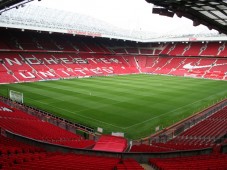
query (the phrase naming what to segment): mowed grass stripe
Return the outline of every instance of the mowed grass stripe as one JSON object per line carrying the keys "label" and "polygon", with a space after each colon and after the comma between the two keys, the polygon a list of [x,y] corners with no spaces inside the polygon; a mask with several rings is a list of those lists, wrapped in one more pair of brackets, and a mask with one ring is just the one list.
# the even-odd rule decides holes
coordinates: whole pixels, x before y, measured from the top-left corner
{"label": "mowed grass stripe", "polygon": [[[127,112],[128,109],[128,107],[126,111],[125,108],[126,110],[125,105],[124,107],[125,103],[121,104],[122,106],[123,104],[123,107],[119,107],[119,105],[118,104],[122,102],[119,102],[111,104],[116,107],[114,109],[114,114],[116,114],[116,112],[121,112],[122,113]],[[139,112],[135,112],[134,108],[136,108],[134,107],[138,108],[136,105],[138,104],[135,104],[131,106],[130,105],[130,103],[127,104],[130,106],[129,108],[134,109],[131,111],[133,114],[133,112],[137,113]],[[104,106],[102,106],[100,112],[106,108],[109,109],[108,107]],[[143,103],[143,107],[146,107],[145,103],[144,105]],[[135,96],[134,97],[134,98],[139,96],[137,95]],[[55,86],[56,88],[56,83]],[[106,93],[105,95],[107,95]],[[117,107],[116,105],[117,103]],[[141,106],[140,104],[139,106]]]}
{"label": "mowed grass stripe", "polygon": [[103,127],[105,132],[118,131],[124,131],[127,137],[134,139],[147,136],[154,131],[156,126],[165,127],[192,114],[192,113],[201,109],[217,100],[226,96],[226,82],[222,81],[217,81],[165,76],[137,75],[130,75],[126,76],[102,77],[56,81],[28,83],[6,86],[1,86],[0,93],[7,93],[2,88],[14,88],[20,91],[24,90],[25,96],[29,96],[25,101],[32,105],[54,113],[65,118],[94,127]]}
{"label": "mowed grass stripe", "polygon": [[[76,112],[74,111],[70,111],[75,109],[79,106],[74,103],[71,103],[63,100],[61,96],[61,99],[58,98],[60,93],[58,91],[55,95],[55,92],[51,91],[47,88],[46,90],[44,86],[41,88],[39,84],[38,86],[35,82],[32,86],[33,86],[20,88],[19,85],[17,88],[13,88],[14,90],[23,91],[26,97],[26,95],[28,91],[29,93],[29,98],[27,94],[27,99],[28,103],[34,106],[38,107],[42,106],[40,107],[45,110],[66,118],[70,118],[73,116],[80,116],[75,119],[72,119],[77,122],[80,122],[80,119],[84,120],[86,117],[86,119],[90,119],[89,121],[92,123],[96,122],[97,125],[101,123],[106,124],[110,126],[116,126],[109,123],[103,122],[101,120],[95,119],[92,118],[91,115],[87,116],[84,114],[76,114]],[[31,96],[38,96],[38,95],[43,97],[40,98],[39,96],[39,100],[36,100],[30,97]],[[69,96],[62,93],[62,95],[66,98],[70,98],[72,101],[74,97]],[[92,106],[91,102],[90,105],[87,99],[86,102],[85,106]],[[92,107],[83,110],[88,110],[92,111]],[[37,88],[36,93],[34,93],[35,89],[34,86],[36,86]],[[95,103],[94,107],[101,107]],[[49,99],[50,96],[55,96],[55,98]],[[56,102],[48,102],[48,100],[51,101],[56,100],[54,101],[59,100]],[[88,121],[89,120],[87,120],[85,124],[90,125]],[[82,104],[84,103],[82,99],[81,99],[80,103]],[[45,90],[49,91],[44,94]],[[24,84],[20,84],[24,86],[28,86]],[[49,96],[46,94],[52,94]],[[98,114],[97,111],[96,109],[96,113]],[[77,96],[77,98],[81,98],[79,97]],[[93,102],[94,104],[94,101],[90,101]],[[60,100],[61,102],[58,101]]]}
{"label": "mowed grass stripe", "polygon": [[[61,93],[65,94],[63,96],[70,99],[71,100],[73,100],[73,97],[67,95],[66,91],[57,89],[57,92],[54,92],[50,90],[56,89],[56,82],[54,88],[46,87],[46,85],[49,83],[45,82],[45,86],[43,83],[42,85],[33,84],[31,88],[31,85],[30,88],[25,87],[24,90],[24,92],[29,91],[29,92],[33,92],[35,91],[34,86],[37,88],[36,93],[37,91],[37,95],[43,94],[41,95],[45,96],[45,98],[41,98],[42,102],[40,103],[44,104],[49,102],[47,100],[46,97],[47,97],[44,90],[41,89],[43,89],[47,90],[49,95],[52,99],[59,100],[63,101],[64,103],[67,102],[67,109],[70,105],[69,102],[68,102],[61,97],[58,96],[61,96],[60,91],[65,91]],[[99,105],[95,105],[95,108],[89,108],[82,110],[85,111],[90,110],[89,115],[91,118],[92,114],[92,113],[96,113],[94,116],[95,118],[97,113],[98,112],[103,113],[103,110],[108,109],[110,109],[106,106],[100,106],[100,103]],[[116,106],[114,102],[112,105],[115,106],[113,115],[115,115],[117,113],[123,113],[128,111],[128,108]],[[53,105],[51,109],[54,108],[66,111],[65,109],[60,109],[62,108]],[[50,102],[45,110],[48,110],[49,112],[49,109],[46,109],[55,102],[52,102],[51,104]],[[82,104],[84,103],[82,97],[83,96],[78,97],[80,98]],[[87,102],[86,107],[87,105],[92,106],[92,103]],[[96,107],[100,107],[102,109],[95,109]],[[36,96],[34,93],[30,96]],[[58,106],[60,104],[62,104],[58,102]],[[130,111],[133,112],[135,112],[135,110]],[[78,111],[74,111],[75,114]],[[86,112],[83,112],[83,114],[86,114]],[[103,115],[101,118],[105,118]],[[99,120],[96,121],[100,122]],[[28,84],[24,85],[27,86],[27,85]],[[72,95],[72,93],[69,94]],[[54,98],[52,97],[53,95],[54,97]],[[119,103],[121,102],[116,102]],[[92,102],[94,102],[93,100]],[[117,121],[116,123],[118,123]],[[23,91],[23,88],[22,89]],[[133,106],[132,107],[133,109]],[[91,110],[92,109],[94,110]],[[94,122],[94,119],[93,120]]]}

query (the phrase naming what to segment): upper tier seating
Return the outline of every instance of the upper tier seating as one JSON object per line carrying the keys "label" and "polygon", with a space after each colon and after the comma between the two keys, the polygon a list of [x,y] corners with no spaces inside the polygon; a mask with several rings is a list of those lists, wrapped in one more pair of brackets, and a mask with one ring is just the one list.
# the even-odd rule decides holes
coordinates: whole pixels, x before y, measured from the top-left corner
{"label": "upper tier seating", "polygon": [[219,52],[219,48],[223,45],[218,42],[210,42],[208,43],[207,44],[207,45],[205,49],[204,49],[200,55],[205,56],[217,56]]}
{"label": "upper tier seating", "polygon": [[58,51],[63,52],[88,53],[115,54],[119,53],[128,54],[153,54],[157,55],[160,54],[174,56],[219,56],[224,57],[227,55],[225,45],[226,42],[195,42],[191,41],[188,43],[175,42],[167,43],[142,43],[130,41],[121,41],[113,39],[112,40],[95,38],[89,37],[75,36],[64,34],[65,35],[60,35],[44,33],[28,32],[23,32],[15,30],[11,30],[1,29],[0,36],[1,36],[0,47],[0,51],[6,51],[12,50],[16,51],[43,52],[54,52]]}
{"label": "upper tier seating", "polygon": [[178,56],[182,56],[188,45],[189,44],[177,43],[176,43],[174,47],[168,54],[171,55]]}
{"label": "upper tier seating", "polygon": [[174,48],[174,44],[168,43],[170,44],[165,45],[163,49],[160,53],[161,54],[165,54],[163,55],[168,54],[169,54],[170,51]]}
{"label": "upper tier seating", "polygon": [[225,42],[220,49],[221,51],[219,54],[219,56],[226,57],[227,55],[227,47],[225,46],[227,46],[226,42]]}
{"label": "upper tier seating", "polygon": [[148,49],[140,48],[139,51],[140,49],[140,54],[148,54],[152,55],[154,51],[153,49]]}
{"label": "upper tier seating", "polygon": [[199,42],[193,42],[195,43],[190,43],[190,45],[188,49],[184,54],[184,56],[199,56],[201,51],[201,48],[205,45],[203,43]]}

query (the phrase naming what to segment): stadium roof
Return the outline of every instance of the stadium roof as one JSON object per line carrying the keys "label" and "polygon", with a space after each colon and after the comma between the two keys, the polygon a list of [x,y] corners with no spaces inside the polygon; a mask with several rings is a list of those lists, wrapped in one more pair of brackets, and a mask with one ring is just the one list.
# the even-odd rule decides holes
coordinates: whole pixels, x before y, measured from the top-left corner
{"label": "stadium roof", "polygon": [[[146,42],[178,41],[188,41],[192,40],[201,41],[215,40],[213,41],[226,40],[226,36],[215,31],[210,31],[208,28],[200,26],[196,27],[199,31],[199,27],[201,31],[196,33],[186,32],[188,28],[195,29],[190,22],[189,25],[184,25],[186,20],[174,16],[174,18],[162,17],[160,21],[159,17],[158,17],[150,19],[142,15],[143,11],[147,10],[147,14],[152,14],[152,9],[148,3],[144,0],[142,6],[138,8],[136,7],[132,8],[131,12],[135,13],[131,19],[132,24],[127,20],[123,20],[127,26],[122,28],[119,24],[108,22],[114,18],[110,16],[110,19],[104,20],[93,15],[99,12],[96,6],[93,14],[89,13],[89,6],[75,8],[83,2],[78,0],[73,0],[76,4],[72,5],[72,11],[59,8],[52,8],[59,0],[53,0],[51,5],[49,7],[44,3],[52,0],[44,0],[40,2],[36,2],[23,5],[34,0],[21,1],[17,0],[11,0],[15,2],[14,5],[3,9],[7,12],[3,12],[0,16],[0,26],[7,28],[18,28],[22,30],[32,30],[50,32],[48,33],[56,32],[77,35],[81,35],[97,37],[104,37],[118,39]],[[154,0],[154,4],[162,5],[167,9],[172,3],[172,11],[168,9],[169,14],[176,12],[177,16],[184,16],[190,18],[186,12],[182,11],[174,11],[173,9],[178,8],[173,5],[177,5],[183,9],[187,9],[188,7],[189,1],[178,0],[174,1],[165,0],[161,1]],[[122,1],[121,6],[115,7],[114,16],[116,20],[120,20],[126,15],[120,14],[116,14],[116,10],[126,13],[130,16],[132,14],[126,11],[126,7],[129,8],[129,4],[125,7]],[[207,19],[201,19],[197,18],[193,18],[194,22],[194,25],[202,24],[206,25],[211,29],[216,29],[216,25],[210,25],[201,22],[207,21]],[[108,15],[106,11],[114,8],[111,3],[109,7],[103,6],[102,9],[106,7],[105,13],[100,13],[102,17]],[[220,15],[215,21],[216,22],[222,21],[222,25],[226,27],[225,23],[226,19],[222,20]],[[152,25],[147,29],[142,29],[143,23]],[[82,8],[86,8],[85,13],[74,12]],[[173,29],[170,28],[174,21],[179,25]],[[219,8],[226,12],[224,5],[218,7]],[[89,5],[93,7],[92,2],[84,0],[84,3],[89,2]],[[226,29],[219,29],[220,33],[225,33]],[[166,31],[161,33],[154,32],[156,31],[160,31],[162,28]],[[0,0],[0,5],[5,6],[2,4],[6,0]],[[70,5],[69,0],[65,0],[64,3]],[[179,6],[181,2],[185,2],[185,6]],[[222,3],[226,5],[226,2],[219,1]],[[205,11],[200,11],[202,15]],[[164,24],[158,27],[155,26],[162,24]],[[102,1],[100,0],[95,2],[97,3]],[[132,1],[130,5],[136,1]],[[166,25],[168,25],[168,29],[166,29]],[[197,6],[199,1],[196,1]],[[169,19],[166,23],[166,18]],[[149,8],[145,9],[147,5]],[[11,10],[5,10],[10,8]],[[209,11],[211,14],[213,11]],[[114,0],[115,3],[117,0]],[[180,3],[173,3],[178,2]]]}
{"label": "stadium roof", "polygon": [[157,12],[161,15],[171,16],[171,14],[177,14],[177,16],[181,17],[183,16],[193,20],[193,25],[196,26],[202,24],[206,26],[210,29],[214,29],[220,31],[218,32],[227,34],[227,0],[145,0],[148,2],[165,8],[159,9],[157,8],[156,14]]}
{"label": "stadium roof", "polygon": [[0,14],[3,12],[5,12],[11,9],[16,8],[17,8],[22,5],[22,6],[32,1],[35,1],[33,0],[0,0]]}

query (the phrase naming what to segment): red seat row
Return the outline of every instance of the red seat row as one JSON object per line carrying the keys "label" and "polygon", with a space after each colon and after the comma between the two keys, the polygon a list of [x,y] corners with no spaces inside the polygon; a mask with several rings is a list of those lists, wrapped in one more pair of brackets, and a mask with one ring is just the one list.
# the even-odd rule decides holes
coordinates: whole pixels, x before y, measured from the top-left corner
{"label": "red seat row", "polygon": [[227,123],[227,107],[226,107],[221,110],[215,113],[206,119],[200,122],[179,135],[173,139],[165,143],[160,143],[152,142],[151,145],[136,145],[132,146],[131,151],[132,152],[163,152],[170,151],[185,150],[189,150],[207,148],[214,147],[215,145],[215,141],[219,139],[223,136],[226,135]]}
{"label": "red seat row", "polygon": [[51,124],[47,122],[42,121],[35,117],[31,115],[25,113],[16,109],[13,109],[3,103],[0,103],[0,116],[0,127],[7,130],[20,135],[34,139],[47,142],[49,143],[53,143],[71,147],[78,148],[88,148],[92,147],[95,143],[95,141],[91,140],[85,140],[79,135],[65,130],[61,128]]}
{"label": "red seat row", "polygon": [[227,163],[226,165],[227,159],[227,154],[216,154],[214,155],[207,155],[191,156],[185,157],[165,158],[151,158],[149,161],[151,165],[152,166],[156,169],[163,170],[200,170],[204,169],[208,170],[215,170],[220,169],[218,170],[223,170],[227,169]]}

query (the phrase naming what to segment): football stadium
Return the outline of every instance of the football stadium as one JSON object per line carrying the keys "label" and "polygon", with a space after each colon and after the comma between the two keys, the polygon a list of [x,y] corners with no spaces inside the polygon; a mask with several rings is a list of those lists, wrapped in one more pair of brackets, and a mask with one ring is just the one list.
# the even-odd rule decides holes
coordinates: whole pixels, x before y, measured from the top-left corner
{"label": "football stadium", "polygon": [[[92,2],[86,1],[69,5],[67,10],[57,7],[52,0],[0,0],[0,149],[0,169],[7,170],[53,169],[120,170],[206,170],[227,169],[227,34],[227,0],[200,0],[196,1],[176,0],[141,0],[144,6],[137,10],[130,1],[112,6],[112,2],[108,2],[111,9],[118,10],[115,18],[104,20],[109,15],[108,8],[103,1],[102,9],[90,15],[95,6]],[[142,9],[150,10],[151,16],[142,18]],[[175,29],[170,25],[176,21],[179,26]],[[156,24],[164,24],[155,32]],[[150,22],[153,28],[142,27]],[[125,10],[131,7],[133,15]],[[127,14],[132,22],[125,20]],[[183,22],[190,21],[191,26]],[[81,14],[82,8],[85,12]],[[124,21],[123,24],[117,21]]]}

